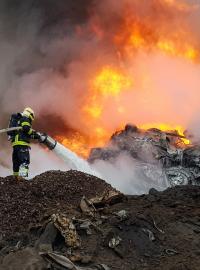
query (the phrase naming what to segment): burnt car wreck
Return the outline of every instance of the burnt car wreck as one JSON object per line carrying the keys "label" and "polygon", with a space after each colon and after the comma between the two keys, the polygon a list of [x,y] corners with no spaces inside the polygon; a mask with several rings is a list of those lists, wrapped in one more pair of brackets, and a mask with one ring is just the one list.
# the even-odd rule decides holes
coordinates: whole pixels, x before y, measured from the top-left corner
{"label": "burnt car wreck", "polygon": [[184,185],[188,184],[195,185],[200,185],[200,145],[192,144],[188,141],[190,143],[185,143],[186,137],[181,135],[175,130],[164,132],[159,129],[153,128],[146,130],[139,129],[137,126],[127,124],[124,129],[113,134],[108,144],[105,148],[93,148],[90,153],[88,161],[92,163],[98,160],[113,162],[117,159],[117,157],[123,153],[128,154],[134,160],[136,168],[138,167],[138,174],[142,173],[144,177],[150,180],[154,179],[164,178],[168,186]]}

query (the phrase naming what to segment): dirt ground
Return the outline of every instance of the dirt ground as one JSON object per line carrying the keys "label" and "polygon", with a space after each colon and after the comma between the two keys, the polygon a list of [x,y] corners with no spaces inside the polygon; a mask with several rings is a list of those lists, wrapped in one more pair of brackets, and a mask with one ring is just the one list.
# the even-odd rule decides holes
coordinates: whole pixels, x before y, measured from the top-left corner
{"label": "dirt ground", "polygon": [[[89,199],[96,196],[101,196],[105,191],[114,190],[110,185],[95,177],[76,171],[67,172],[48,172],[38,176],[31,181],[24,181],[18,184],[12,177],[0,178],[0,270],[53,269],[75,269],[51,264],[51,269],[44,258],[38,255],[38,266],[27,268],[22,253],[27,260],[33,258],[37,252],[29,252],[26,248],[35,250],[38,243],[46,244],[52,251],[63,255],[73,261],[81,269],[143,270],[200,270],[200,187],[194,186],[181,186],[161,192],[151,189],[148,195],[136,196],[121,196],[117,201],[96,205],[94,215],[81,211],[79,205],[83,195]],[[67,246],[60,232],[49,219],[52,214],[61,214],[73,220],[81,245],[75,248]],[[89,231],[80,227],[85,221],[89,222]],[[109,268],[98,268],[98,265],[104,265]],[[53,229],[47,229],[49,224],[53,225]]]}

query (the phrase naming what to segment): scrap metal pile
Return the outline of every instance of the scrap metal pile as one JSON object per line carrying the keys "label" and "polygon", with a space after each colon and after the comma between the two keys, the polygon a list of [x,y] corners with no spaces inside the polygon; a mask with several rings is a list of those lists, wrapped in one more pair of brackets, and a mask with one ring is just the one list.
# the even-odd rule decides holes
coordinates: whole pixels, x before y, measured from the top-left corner
{"label": "scrap metal pile", "polygon": [[96,148],[92,149],[88,160],[92,163],[98,160],[103,160],[113,162],[122,154],[127,154],[132,157],[135,163],[135,168],[138,168],[138,177],[144,177],[150,180],[159,180],[161,178],[165,180],[168,186],[172,186],[190,184],[198,185],[200,182],[200,145],[185,144],[184,141],[185,137],[180,135],[176,130],[165,132],[155,128],[146,130],[142,130],[132,125],[127,124],[124,130],[117,132],[113,134],[107,147],[103,148]]}

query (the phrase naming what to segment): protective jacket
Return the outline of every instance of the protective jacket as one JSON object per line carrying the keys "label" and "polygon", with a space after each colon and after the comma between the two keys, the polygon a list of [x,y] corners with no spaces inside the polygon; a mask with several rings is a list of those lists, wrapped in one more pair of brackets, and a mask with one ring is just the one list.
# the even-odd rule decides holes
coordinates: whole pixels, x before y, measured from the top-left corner
{"label": "protective jacket", "polygon": [[36,138],[36,133],[32,128],[32,120],[29,118],[25,116],[22,116],[18,122],[18,126],[23,128],[15,133],[17,134],[13,137],[12,142],[12,146],[29,146],[30,144],[30,140]]}

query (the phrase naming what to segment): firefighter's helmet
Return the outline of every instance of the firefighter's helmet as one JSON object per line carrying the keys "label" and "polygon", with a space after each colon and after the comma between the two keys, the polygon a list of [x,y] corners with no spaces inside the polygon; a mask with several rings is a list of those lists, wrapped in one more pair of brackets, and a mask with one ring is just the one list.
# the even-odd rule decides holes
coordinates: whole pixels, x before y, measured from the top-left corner
{"label": "firefighter's helmet", "polygon": [[22,116],[25,116],[31,119],[32,120],[36,119],[35,118],[35,114],[33,110],[29,107],[28,107],[26,108],[25,108],[22,114],[24,115]]}

